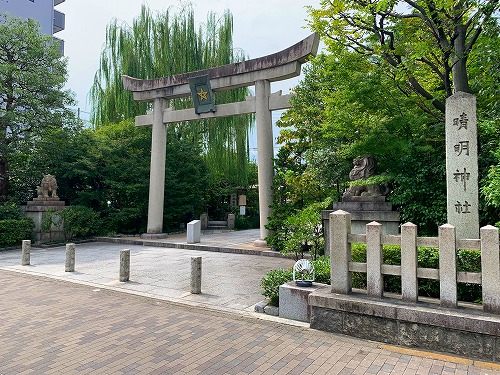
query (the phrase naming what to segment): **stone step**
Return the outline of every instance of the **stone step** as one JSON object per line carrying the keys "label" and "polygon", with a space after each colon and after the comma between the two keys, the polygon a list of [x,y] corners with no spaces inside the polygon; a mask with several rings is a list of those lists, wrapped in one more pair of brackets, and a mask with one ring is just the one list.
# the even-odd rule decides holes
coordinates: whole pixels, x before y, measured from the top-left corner
{"label": "stone step", "polygon": [[212,226],[226,226],[227,228],[227,221],[208,221],[208,225],[209,227]]}

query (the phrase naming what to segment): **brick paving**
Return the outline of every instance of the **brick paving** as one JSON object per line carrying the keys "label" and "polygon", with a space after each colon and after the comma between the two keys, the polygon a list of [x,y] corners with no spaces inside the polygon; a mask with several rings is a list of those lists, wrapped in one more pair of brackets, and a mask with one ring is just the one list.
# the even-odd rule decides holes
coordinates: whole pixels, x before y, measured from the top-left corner
{"label": "brick paving", "polygon": [[494,370],[477,367],[469,361],[459,363],[399,353],[381,348],[380,344],[291,325],[282,322],[257,319],[246,314],[232,313],[171,303],[167,301],[83,285],[74,284],[43,277],[0,270],[0,375],[17,374],[178,374],[182,375],[201,374],[359,374],[417,374],[500,374]]}

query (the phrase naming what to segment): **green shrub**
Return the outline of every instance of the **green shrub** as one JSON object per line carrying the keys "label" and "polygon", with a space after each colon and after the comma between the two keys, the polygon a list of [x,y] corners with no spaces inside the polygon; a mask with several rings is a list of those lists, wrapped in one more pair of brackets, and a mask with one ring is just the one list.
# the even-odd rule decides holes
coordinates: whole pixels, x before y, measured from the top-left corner
{"label": "green shrub", "polygon": [[10,219],[6,220],[0,220],[0,246],[4,247],[8,246],[12,246],[20,244],[23,240],[32,239],[33,230],[35,226],[34,221],[30,218],[22,218],[17,220]]}
{"label": "green shrub", "polygon": [[293,280],[293,274],[292,269],[277,269],[268,272],[261,280],[261,286],[263,289],[262,294],[269,299],[269,304],[275,306],[279,306],[279,286]]}
{"label": "green shrub", "polygon": [[259,228],[260,224],[260,219],[258,215],[248,215],[244,216],[237,214],[235,220],[235,228],[239,230],[251,229],[255,229]]}
{"label": "green shrub", "polygon": [[[351,245],[351,254],[353,262],[366,263],[366,245],[364,244],[355,243]],[[367,278],[366,273],[358,272],[351,272],[352,282],[352,287],[359,289],[367,289]]]}
{"label": "green shrub", "polygon": [[330,257],[321,256],[314,260],[312,262],[315,272],[315,282],[325,284],[330,284]]}
{"label": "green shrub", "polygon": [[[461,249],[457,251],[457,271],[476,272],[481,272],[481,252],[478,250],[469,250]],[[482,286],[477,284],[463,283],[458,283],[457,288],[457,296],[458,300],[471,302],[482,303]]]}
{"label": "green shrub", "polygon": [[[423,268],[439,268],[439,250],[436,248],[418,248],[417,261],[418,259],[418,267]],[[435,298],[439,298],[440,291],[440,287],[439,280],[425,279],[418,279],[418,292],[420,296],[430,297]]]}
{"label": "green shrub", "polygon": [[22,219],[23,217],[21,209],[17,204],[10,202],[0,203],[0,220],[15,220]]}
{"label": "green shrub", "polygon": [[146,222],[144,219],[144,215],[140,207],[123,207],[119,209],[110,209],[106,212],[106,216],[102,223],[107,232],[113,232],[125,234],[146,233]]}
{"label": "green shrub", "polygon": [[102,221],[101,220],[99,214],[88,207],[82,206],[70,206],[61,211],[64,221],[64,233],[66,239],[77,238],[88,238],[98,234],[101,228]]}

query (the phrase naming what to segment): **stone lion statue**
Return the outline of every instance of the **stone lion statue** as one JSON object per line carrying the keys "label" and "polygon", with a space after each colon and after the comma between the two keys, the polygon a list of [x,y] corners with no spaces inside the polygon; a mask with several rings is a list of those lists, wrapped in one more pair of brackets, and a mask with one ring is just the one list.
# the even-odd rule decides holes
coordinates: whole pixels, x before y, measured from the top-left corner
{"label": "stone lion statue", "polygon": [[[353,163],[354,167],[349,173],[349,177],[351,181],[363,180],[375,175],[375,161],[373,157],[369,156],[362,156],[354,159]],[[343,197],[362,196],[385,196],[388,192],[387,186],[378,184],[369,184],[365,185],[357,185],[349,187],[343,195]]]}
{"label": "stone lion statue", "polygon": [[57,193],[57,188],[58,188],[56,180],[54,176],[49,174],[43,176],[40,186],[36,186],[38,197],[39,198],[45,198],[49,197],[58,198]]}

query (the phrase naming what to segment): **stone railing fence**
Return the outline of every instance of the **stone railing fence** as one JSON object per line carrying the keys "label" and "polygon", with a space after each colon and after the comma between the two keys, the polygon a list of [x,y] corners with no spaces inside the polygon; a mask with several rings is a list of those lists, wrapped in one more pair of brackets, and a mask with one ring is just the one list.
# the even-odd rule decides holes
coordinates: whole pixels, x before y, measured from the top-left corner
{"label": "stone railing fence", "polygon": [[[417,237],[417,226],[411,223],[402,224],[400,235],[382,235],[382,224],[372,222],[366,225],[366,234],[351,234],[351,218],[349,213],[339,210],[330,214],[330,218],[331,280],[332,293],[347,294],[352,293],[351,272],[367,273],[367,293],[369,297],[381,298],[383,294],[383,275],[396,275],[401,277],[402,291],[401,299],[405,302],[414,303],[418,301],[418,278],[440,280],[440,304],[444,307],[452,308],[457,307],[457,283],[481,284],[482,288],[483,311],[500,314],[500,268],[499,229],[492,226],[486,226],[480,229],[480,239],[457,239],[455,235],[455,227],[449,224],[440,226],[438,237]],[[481,250],[481,273],[457,272],[456,261],[456,249]],[[417,247],[430,247],[439,248],[439,269],[419,268],[417,260]],[[382,244],[401,245],[401,265],[388,265],[383,263]],[[366,243],[367,263],[351,262],[351,243]]]}

